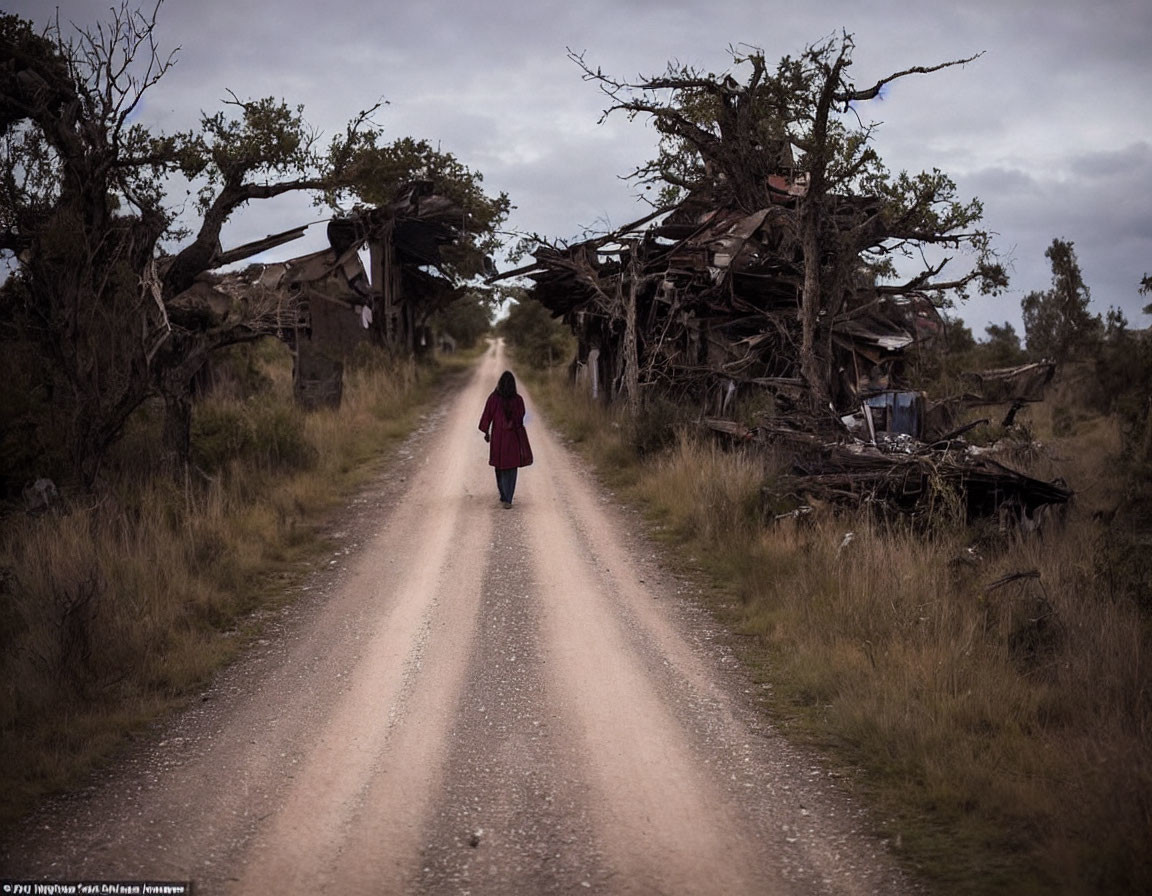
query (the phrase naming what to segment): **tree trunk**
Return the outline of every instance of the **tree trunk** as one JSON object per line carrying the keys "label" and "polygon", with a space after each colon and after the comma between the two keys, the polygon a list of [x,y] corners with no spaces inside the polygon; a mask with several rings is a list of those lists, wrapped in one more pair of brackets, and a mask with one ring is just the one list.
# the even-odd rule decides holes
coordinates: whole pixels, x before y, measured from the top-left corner
{"label": "tree trunk", "polygon": [[802,328],[802,341],[800,353],[801,376],[809,388],[813,407],[822,409],[827,408],[830,398],[829,383],[830,375],[829,366],[821,351],[820,326],[821,293],[820,248],[817,230],[819,216],[813,204],[805,207],[802,219],[802,249],[804,261],[804,277],[801,300],[800,317]]}
{"label": "tree trunk", "polygon": [[163,364],[157,382],[157,388],[164,402],[165,410],[162,433],[165,461],[169,471],[176,478],[182,478],[190,460],[191,440],[191,424],[193,397],[193,380],[207,361],[208,351],[202,346],[194,343],[186,346],[172,345],[171,350],[179,352],[183,355],[183,360],[173,364]]}
{"label": "tree trunk", "polygon": [[836,61],[825,76],[814,112],[810,152],[806,155],[809,178],[807,191],[801,205],[801,239],[805,274],[801,302],[802,341],[800,360],[802,376],[809,388],[814,410],[827,410],[831,397],[831,373],[830,352],[825,350],[821,332],[820,312],[833,310],[824,306],[824,286],[821,268],[823,261],[821,225],[825,217],[824,201],[827,193],[828,143],[828,120],[833,101],[847,57],[847,46],[842,44]]}
{"label": "tree trunk", "polygon": [[629,279],[628,294],[627,299],[624,303],[625,320],[624,349],[624,389],[630,417],[634,420],[638,417],[639,407],[638,343],[636,325],[637,285],[637,272],[633,264],[632,274]]}
{"label": "tree trunk", "polygon": [[190,383],[189,388],[166,390],[164,395],[165,411],[163,426],[163,442],[166,463],[171,474],[178,478],[182,476],[190,460],[191,426],[192,405]]}

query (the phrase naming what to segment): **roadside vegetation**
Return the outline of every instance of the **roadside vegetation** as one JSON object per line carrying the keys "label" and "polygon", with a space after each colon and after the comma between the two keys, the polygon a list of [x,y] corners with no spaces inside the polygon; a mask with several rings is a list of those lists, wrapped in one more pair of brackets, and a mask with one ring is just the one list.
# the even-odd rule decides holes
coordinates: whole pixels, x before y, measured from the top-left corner
{"label": "roadside vegetation", "polygon": [[700,577],[707,601],[762,689],[765,710],[781,730],[823,753],[830,772],[870,804],[874,830],[908,866],[943,893],[1132,893],[1152,890],[1152,698],[1148,672],[1152,643],[1152,519],[1148,519],[1149,470],[1124,412],[1101,413],[1094,362],[1065,366],[1047,402],[1025,409],[1011,433],[987,427],[976,438],[1005,437],[1016,444],[1018,465],[1041,477],[1065,476],[1078,495],[1066,517],[1035,536],[968,525],[945,509],[926,527],[820,507],[801,518],[774,519],[774,486],[785,465],[768,450],[725,446],[696,428],[683,410],[648,408],[636,420],[571,388],[564,367],[531,375],[530,386],[548,417],[595,466],[620,496],[645,508],[654,537],[667,543],[669,561]]}
{"label": "roadside vegetation", "polygon": [[[369,474],[392,441],[413,429],[416,411],[453,366],[420,362],[415,328],[463,348],[489,328],[490,295],[470,288],[500,241],[499,230],[511,207],[507,196],[485,194],[482,175],[433,142],[384,133],[371,121],[377,102],[323,142],[300,106],[275,97],[245,98],[241,85],[188,132],[168,134],[147,127],[137,112],[164,96],[164,78],[178,59],[158,27],[162,1],[141,8],[125,0],[108,9],[102,22],[73,24],[51,15],[44,24],[0,13],[0,266],[0,588],[0,825],[10,823],[42,793],[63,788],[122,743],[127,733],[192,692],[242,644],[264,609],[276,606],[323,545],[323,522]],[[420,295],[406,297],[402,320],[380,313],[352,359],[350,341],[332,339],[296,289],[253,287],[254,273],[230,294],[220,272],[255,255],[251,244],[225,249],[220,236],[254,202],[292,194],[308,195],[330,209],[332,261],[370,236],[361,226],[370,207],[402,218],[417,191],[454,210],[436,225],[435,251],[415,264],[397,256],[393,282],[403,283],[405,266],[419,267]],[[313,368],[322,355],[327,398],[344,370],[341,409],[304,412],[293,402],[292,361],[282,339],[310,345]],[[345,324],[361,314],[368,275],[341,264],[345,282]],[[266,248],[302,234],[303,226],[259,244]],[[304,362],[296,370],[300,386],[318,381]]]}
{"label": "roadside vegetation", "polygon": [[291,358],[283,344],[269,340],[233,348],[213,367],[214,389],[193,407],[192,464],[185,479],[173,479],[166,466],[161,437],[162,407],[144,406],[111,454],[100,493],[65,494],[39,516],[16,511],[0,516],[0,749],[4,756],[0,824],[9,824],[42,794],[66,787],[97,763],[113,755],[131,733],[196,692],[258,630],[263,613],[284,603],[325,547],[325,523],[380,465],[388,450],[417,426],[420,411],[440,384],[466,366],[471,354],[420,364],[366,349],[348,371],[342,408],[305,413],[292,402]]}

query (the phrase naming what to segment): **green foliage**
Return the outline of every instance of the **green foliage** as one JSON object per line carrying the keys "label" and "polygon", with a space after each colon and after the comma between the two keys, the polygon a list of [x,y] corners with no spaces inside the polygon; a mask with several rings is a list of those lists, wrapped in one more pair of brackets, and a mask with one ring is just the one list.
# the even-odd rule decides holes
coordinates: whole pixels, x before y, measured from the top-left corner
{"label": "green foliage", "polygon": [[1111,305],[1105,315],[1104,324],[1104,340],[1109,341],[1115,341],[1124,337],[1128,333],[1129,322],[1121,309]]}
{"label": "green foliage", "polygon": [[512,346],[518,357],[534,367],[541,369],[571,360],[573,353],[573,338],[569,330],[540,303],[522,296],[511,303],[507,317],[499,324],[499,330]]}
{"label": "green foliage", "polygon": [[371,205],[387,205],[403,187],[415,180],[429,180],[438,194],[449,199],[463,210],[464,216],[461,225],[461,243],[455,252],[449,252],[449,276],[472,277],[484,271],[485,258],[499,247],[501,240],[498,230],[512,208],[509,198],[503,192],[493,198],[484,192],[482,174],[469,168],[450,153],[439,150],[427,141],[406,137],[387,143],[382,143],[382,135],[377,130],[367,130],[334,143],[329,153],[329,161],[340,174],[326,194],[327,201],[337,208],[343,196],[350,195],[359,202]]}
{"label": "green foliage", "polygon": [[904,374],[907,380],[934,397],[946,396],[962,390],[962,386],[958,381],[959,374],[968,367],[968,360],[976,350],[977,344],[970,328],[960,319],[943,312],[942,317],[944,324],[943,338],[913,345],[907,355],[907,366]]}
{"label": "green foliage", "polygon": [[988,338],[980,343],[979,363],[981,367],[988,368],[1010,367],[1024,363],[1026,356],[1014,327],[1011,323],[1006,321],[1002,325],[990,324],[984,329]]}
{"label": "green foliage", "polygon": [[433,320],[455,340],[458,346],[465,349],[473,347],[483,335],[491,330],[491,300],[484,294],[473,291],[460,298],[435,315]]}
{"label": "green foliage", "polygon": [[958,355],[972,351],[977,344],[971,330],[961,319],[943,315],[945,326],[945,334],[944,351],[951,355]]}
{"label": "green foliage", "polygon": [[[966,299],[973,283],[982,294],[997,295],[1008,285],[1007,272],[995,256],[989,233],[975,226],[983,219],[983,205],[977,198],[964,203],[958,198],[955,181],[937,169],[912,175],[902,171],[893,178],[876,158],[866,176],[837,182],[837,189],[851,188],[856,192],[881,199],[882,226],[872,229],[868,240],[860,248],[881,276],[895,277],[897,267],[892,263],[898,255],[906,263],[923,264],[921,271],[908,280],[905,288],[933,292],[941,308]],[[949,260],[945,258],[933,265],[925,261],[925,249],[932,246],[954,249],[961,248],[974,259],[970,270],[953,280],[937,279]]]}
{"label": "green foliage", "polygon": [[650,117],[660,137],[657,156],[630,175],[649,186],[660,185],[662,204],[696,195],[716,204],[733,204],[750,212],[766,207],[781,196],[782,179],[806,174],[806,193],[799,203],[821,215],[828,196],[855,196],[872,200],[871,208],[861,203],[861,218],[847,222],[829,222],[822,238],[833,262],[855,269],[861,252],[880,273],[890,273],[893,254],[917,260],[924,245],[964,248],[976,259],[970,272],[947,283],[932,283],[944,265],[928,266],[907,288],[963,292],[970,282],[979,282],[982,291],[995,292],[1007,284],[1005,269],[994,259],[987,232],[972,227],[984,214],[979,200],[960,201],[954,181],[941,171],[890,174],[871,143],[876,125],[862,123],[864,103],[879,96],[882,85],[911,74],[934,72],[970,59],[898,72],[881,79],[872,90],[857,90],[851,78],[853,38],[846,34],[808,47],[800,56],[784,56],[773,69],[762,49],[745,45],[729,49],[733,67],[717,74],[673,61],[662,74],[633,83],[619,82],[588,66],[581,55],[570,55],[589,79],[597,81],[613,102],[608,111]]}
{"label": "green foliage", "polygon": [[236,186],[249,177],[272,178],[307,175],[320,169],[320,158],[314,150],[315,134],[303,120],[303,106],[289,107],[284,101],[271,97],[243,102],[234,96],[230,104],[240,109],[240,118],[230,118],[224,111],[201,115],[200,134],[186,136],[178,157],[182,172],[189,178],[204,177],[205,183],[199,194],[200,210],[206,213],[222,188]]}
{"label": "green foliage", "polygon": [[1152,394],[1152,339],[1147,332],[1133,332],[1118,328],[1112,336],[1101,343],[1093,361],[1093,375],[1088,400],[1097,410],[1116,414],[1119,418],[1127,452],[1139,464],[1152,464],[1152,403],[1149,398]]}
{"label": "green foliage", "polygon": [[308,470],[316,465],[319,451],[308,441],[301,419],[302,413],[293,407],[261,400],[241,404],[205,402],[197,406],[193,418],[192,443],[192,460],[208,474],[226,470],[232,463],[243,462],[252,469],[281,473]]}
{"label": "green foliage", "polygon": [[1090,291],[1083,279],[1072,242],[1055,238],[1045,253],[1052,266],[1052,285],[1049,290],[1029,292],[1021,302],[1028,352],[1033,358],[1050,360],[1059,364],[1087,354],[1101,338],[1103,326],[1100,316],[1089,313]]}
{"label": "green foliage", "polygon": [[915,347],[909,356],[911,365],[906,372],[910,382],[937,398],[961,394],[969,390],[970,385],[964,381],[963,374],[970,372],[1017,366],[1026,362],[1027,356],[1011,323],[989,324],[985,329],[985,339],[977,341],[969,328],[962,320],[944,314],[945,332],[943,341],[934,341]]}

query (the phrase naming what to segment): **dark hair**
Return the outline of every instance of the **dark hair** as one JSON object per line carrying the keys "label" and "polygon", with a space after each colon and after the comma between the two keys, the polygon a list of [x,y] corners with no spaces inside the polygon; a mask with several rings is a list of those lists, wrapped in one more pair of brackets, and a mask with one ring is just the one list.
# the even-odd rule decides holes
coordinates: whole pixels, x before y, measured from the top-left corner
{"label": "dark hair", "polygon": [[499,379],[496,391],[499,396],[506,401],[512,399],[517,395],[516,382],[514,377],[511,371],[505,371]]}

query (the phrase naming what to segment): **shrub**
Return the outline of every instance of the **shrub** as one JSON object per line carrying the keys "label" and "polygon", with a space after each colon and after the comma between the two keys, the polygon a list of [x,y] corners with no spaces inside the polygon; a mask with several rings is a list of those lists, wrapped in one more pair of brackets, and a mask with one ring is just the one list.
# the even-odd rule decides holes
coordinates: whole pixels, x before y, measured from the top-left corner
{"label": "shrub", "polygon": [[639,457],[658,453],[676,444],[684,428],[694,416],[691,411],[662,396],[654,396],[648,398],[643,402],[635,419],[628,423],[629,442]]}
{"label": "shrub", "polygon": [[512,303],[509,313],[499,326],[499,331],[509,342],[516,352],[516,356],[532,366],[541,369],[558,364],[566,363],[574,356],[575,340],[568,328],[558,320],[539,302],[528,298]]}
{"label": "shrub", "polygon": [[196,406],[193,417],[192,440],[192,459],[204,472],[213,473],[226,469],[231,463],[242,462],[264,472],[287,472],[307,470],[316,464],[319,452],[306,438],[302,411],[280,402],[250,401],[240,404],[210,400]]}

